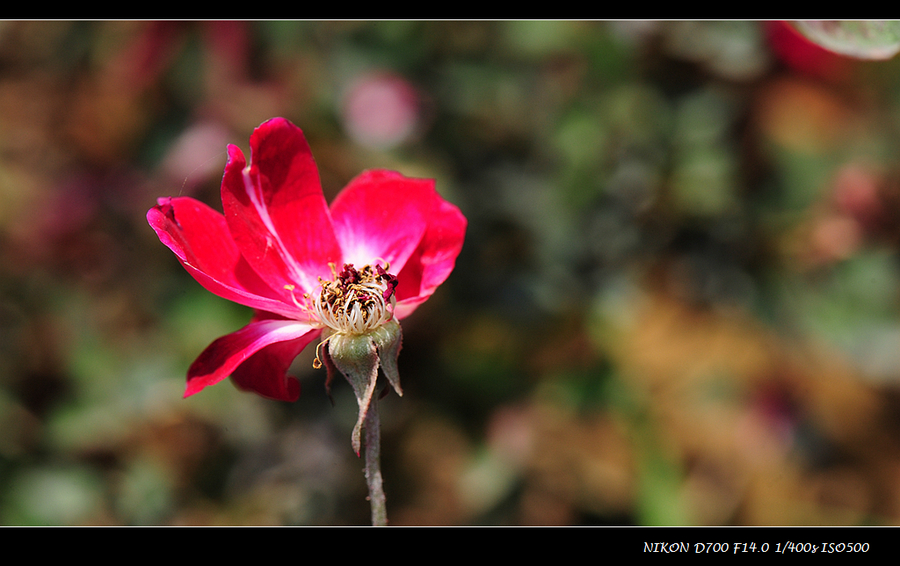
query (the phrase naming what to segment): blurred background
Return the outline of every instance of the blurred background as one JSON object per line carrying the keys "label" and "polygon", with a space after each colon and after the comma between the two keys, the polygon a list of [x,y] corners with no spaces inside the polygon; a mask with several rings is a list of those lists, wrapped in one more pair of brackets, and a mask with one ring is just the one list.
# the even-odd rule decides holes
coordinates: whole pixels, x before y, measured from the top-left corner
{"label": "blurred background", "polygon": [[349,443],[358,408],[348,384],[336,383],[332,408],[309,348],[291,368],[304,387],[298,403],[279,403],[238,391],[227,381],[182,400],[186,368],[211,341],[248,323],[251,311],[203,291],[155,236],[144,217],[159,196],[189,195],[221,210],[218,193],[228,142],[245,149],[254,126],[282,115],[305,130],[329,200],[364,168],[387,168],[430,179],[470,220],[465,245],[450,279],[404,325],[404,347],[399,360],[405,396],[382,401],[384,473],[390,523],[398,525],[878,525],[900,520],[900,61],[856,61],[821,50],[779,22],[0,22],[0,523],[10,525],[365,525],[370,519],[362,468]]}

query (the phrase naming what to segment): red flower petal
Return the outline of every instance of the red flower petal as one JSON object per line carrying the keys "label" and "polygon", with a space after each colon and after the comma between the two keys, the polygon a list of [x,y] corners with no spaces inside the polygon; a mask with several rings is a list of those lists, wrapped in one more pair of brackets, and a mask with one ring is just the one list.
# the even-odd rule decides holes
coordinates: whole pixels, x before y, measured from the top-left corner
{"label": "red flower petal", "polygon": [[452,271],[463,244],[467,221],[457,207],[445,201],[434,192],[434,207],[428,215],[428,227],[418,246],[397,275],[398,283],[396,290],[397,304],[395,310],[396,318],[402,319],[409,315],[422,303],[430,297],[438,286],[445,281]]}
{"label": "red flower petal", "polygon": [[331,211],[334,230],[342,249],[344,262],[360,266],[373,263],[376,259],[383,259],[391,264],[391,272],[395,273],[402,268],[419,244],[428,226],[429,218],[439,197],[435,191],[433,180],[407,178],[395,172],[380,170],[365,171],[349,183],[332,204]]}
{"label": "red flower petal", "polygon": [[215,340],[197,359],[189,368],[185,397],[195,394],[207,386],[214,385],[233,373],[239,386],[273,399],[295,401],[299,395],[299,384],[296,379],[285,374],[291,360],[307,345],[319,335],[321,331],[306,324],[288,320],[263,320],[251,323],[238,331]]}
{"label": "red flower petal", "polygon": [[[249,358],[232,372],[232,379],[239,388],[247,391],[251,391],[267,398],[284,401],[296,401],[300,393],[300,387],[297,379],[286,374],[292,362],[309,343],[311,339],[305,336],[294,340],[273,344],[264,348]],[[316,338],[318,334],[312,334],[312,339]]]}
{"label": "red flower petal", "polygon": [[282,117],[266,121],[254,131],[250,139],[251,163],[248,168],[242,152],[234,145],[228,147],[229,157],[222,184],[223,207],[231,234],[246,259],[259,275],[288,302],[292,300],[290,292],[283,289],[287,285],[296,285],[301,292],[312,292],[318,288],[318,276],[330,277],[329,262],[340,263],[341,255],[334,233],[313,156],[300,129]]}
{"label": "red flower petal", "polygon": [[223,216],[206,205],[189,197],[161,198],[158,205],[148,211],[147,220],[162,242],[174,252],[184,267],[204,288],[223,298],[258,309],[273,312],[296,318],[299,310],[292,302],[285,302],[280,299],[280,295],[264,282],[243,258],[228,230]]}

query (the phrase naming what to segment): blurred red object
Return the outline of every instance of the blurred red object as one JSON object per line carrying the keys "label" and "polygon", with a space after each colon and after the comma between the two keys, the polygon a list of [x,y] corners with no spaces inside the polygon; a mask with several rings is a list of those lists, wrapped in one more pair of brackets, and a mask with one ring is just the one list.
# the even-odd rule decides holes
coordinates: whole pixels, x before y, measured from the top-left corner
{"label": "blurred red object", "polygon": [[854,64],[853,60],[834,53],[823,48],[809,40],[793,27],[788,21],[772,21],[766,23],[766,33],[773,51],[782,62],[793,70],[803,74],[838,82],[842,82],[852,76]]}

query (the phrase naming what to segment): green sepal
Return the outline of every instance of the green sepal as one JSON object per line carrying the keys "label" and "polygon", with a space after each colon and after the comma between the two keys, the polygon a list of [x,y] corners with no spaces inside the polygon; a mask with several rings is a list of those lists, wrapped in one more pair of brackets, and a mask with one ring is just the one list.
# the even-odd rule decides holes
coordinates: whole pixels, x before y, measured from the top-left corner
{"label": "green sepal", "polygon": [[327,346],[329,355],[336,368],[346,377],[353,389],[359,405],[359,416],[351,436],[351,441],[354,450],[359,457],[361,445],[360,437],[362,427],[376,386],[379,361],[377,350],[375,345],[370,337],[366,335],[355,335],[335,334],[329,338]]}
{"label": "green sepal", "polygon": [[361,432],[376,386],[379,366],[381,367],[392,388],[402,397],[402,392],[397,361],[402,341],[402,334],[399,322],[392,320],[366,334],[353,334],[335,333],[327,339],[323,348],[324,364],[328,370],[326,389],[330,397],[330,384],[334,369],[340,371],[352,386],[359,405],[359,416],[351,437],[353,449],[359,456],[361,447]]}
{"label": "green sepal", "polygon": [[400,384],[400,379],[397,361],[402,344],[402,333],[400,325],[396,320],[393,319],[372,332],[372,339],[377,349],[381,367],[389,382],[398,395],[402,397],[403,393]]}

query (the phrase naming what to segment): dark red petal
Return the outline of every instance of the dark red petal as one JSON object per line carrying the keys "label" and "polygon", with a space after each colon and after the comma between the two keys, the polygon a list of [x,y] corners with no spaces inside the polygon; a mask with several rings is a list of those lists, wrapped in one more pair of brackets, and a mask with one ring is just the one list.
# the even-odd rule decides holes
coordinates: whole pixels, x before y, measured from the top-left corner
{"label": "dark red petal", "polygon": [[281,301],[281,295],[267,285],[242,257],[230,234],[223,216],[206,205],[189,197],[159,198],[158,205],[148,211],[147,220],[162,242],[173,251],[187,271],[206,289],[223,298],[251,307],[296,317],[300,311],[291,301]]}
{"label": "dark red petal", "polygon": [[254,392],[266,398],[285,401],[296,401],[300,393],[300,385],[296,378],[290,376],[286,373],[292,362],[311,341],[305,337],[295,340],[273,344],[264,348],[249,358],[232,372],[232,379],[239,388],[248,391]]}
{"label": "dark red petal", "polygon": [[422,303],[430,297],[438,286],[445,281],[452,271],[463,244],[467,221],[458,208],[435,194],[436,206],[430,215],[426,232],[414,253],[410,256],[403,268],[397,275],[398,283],[396,290],[397,303],[395,313],[397,318],[401,319],[409,315]]}
{"label": "dark red petal", "polygon": [[427,228],[430,216],[440,198],[434,190],[434,180],[407,178],[396,172],[380,170],[365,171],[349,183],[332,204],[331,213],[335,233],[342,249],[344,262],[362,266],[379,259],[390,262],[390,272],[395,273],[402,268],[419,244]]}
{"label": "dark red petal", "polygon": [[301,130],[283,118],[275,118],[264,123],[255,130],[250,138],[251,164],[248,168],[242,153],[236,146],[228,146],[229,157],[222,183],[223,207],[230,232],[246,260],[263,279],[287,301],[291,300],[290,292],[283,289],[287,285],[296,285],[299,293],[317,291],[319,276],[330,277],[329,261],[340,265],[341,256],[313,157]]}
{"label": "dark red petal", "polygon": [[[207,386],[214,385],[233,373],[239,386],[273,399],[294,401],[299,396],[299,383],[285,373],[293,357],[287,358],[290,354],[294,356],[319,335],[321,330],[302,323],[284,320],[263,320],[258,322],[253,322],[240,330],[216,340],[205,350],[189,368],[185,397],[195,394]],[[247,368],[241,367],[248,364]]]}

